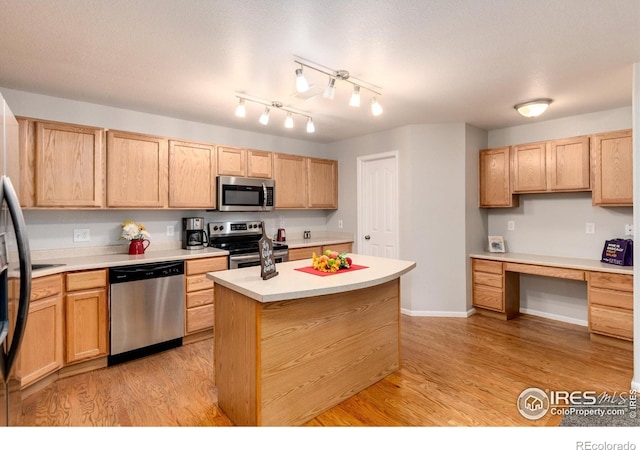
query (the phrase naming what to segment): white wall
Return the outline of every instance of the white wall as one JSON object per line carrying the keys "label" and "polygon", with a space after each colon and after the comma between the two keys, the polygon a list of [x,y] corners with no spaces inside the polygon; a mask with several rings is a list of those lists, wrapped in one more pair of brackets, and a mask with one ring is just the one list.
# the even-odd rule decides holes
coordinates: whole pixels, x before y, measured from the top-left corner
{"label": "white wall", "polygon": [[[402,306],[405,313],[416,315],[432,315],[465,316],[468,308],[467,291],[467,237],[472,234],[473,224],[482,221],[475,201],[472,225],[467,225],[469,206],[468,195],[477,200],[477,151],[486,141],[486,133],[463,124],[435,124],[431,125],[412,125],[331,144],[327,148],[329,157],[339,161],[339,209],[329,215],[327,228],[337,230],[337,221],[342,219],[345,229],[355,233],[357,229],[357,208],[356,165],[358,156],[395,151],[399,152],[400,231],[399,258],[415,261],[417,268],[402,278]],[[475,181],[464,182],[472,171]],[[467,130],[473,141],[467,148]],[[481,242],[477,235],[473,241]]]}
{"label": "white wall", "polygon": [[[633,224],[633,207],[612,208],[591,206],[591,193],[521,194],[519,208],[493,209],[488,211],[488,234],[504,236],[507,251],[512,252],[584,258],[599,260],[605,240],[617,237],[624,237],[624,224]],[[534,122],[530,124],[488,132],[488,144],[490,148],[632,128],[632,113],[629,107],[554,120]],[[586,284],[531,276],[521,275],[521,310],[535,314],[586,325],[587,321]],[[585,223],[595,223],[596,234],[585,234]],[[507,232],[507,221],[515,221],[515,230]]]}
{"label": "white wall", "polygon": [[[269,234],[274,233],[282,222],[290,235],[297,233],[302,234],[303,230],[322,231],[326,230],[327,211],[280,211],[269,213],[230,213],[208,212],[201,210],[104,210],[100,211],[78,210],[25,210],[25,216],[32,250],[86,247],[123,244],[119,239],[122,220],[132,220],[143,223],[151,231],[151,242],[176,241],[181,240],[182,217],[205,217],[205,223],[215,221],[263,219]],[[273,136],[144,113],[101,105],[75,101],[32,93],[0,88],[14,115],[34,118],[87,125],[204,142],[311,156],[326,157],[325,145],[294,139]],[[90,242],[73,243],[73,232],[74,228],[90,228]],[[166,237],[166,228],[169,224],[175,226],[175,236]]]}

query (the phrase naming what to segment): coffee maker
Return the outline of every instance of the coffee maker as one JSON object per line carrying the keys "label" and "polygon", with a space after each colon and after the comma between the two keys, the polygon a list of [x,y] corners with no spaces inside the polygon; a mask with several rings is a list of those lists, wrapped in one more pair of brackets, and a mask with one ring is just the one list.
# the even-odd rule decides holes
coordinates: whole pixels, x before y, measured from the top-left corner
{"label": "coffee maker", "polygon": [[208,245],[208,238],[204,226],[205,226],[203,217],[191,217],[189,218],[183,218],[183,223],[182,227],[183,231],[183,243],[182,248],[188,250],[195,250],[202,249]]}

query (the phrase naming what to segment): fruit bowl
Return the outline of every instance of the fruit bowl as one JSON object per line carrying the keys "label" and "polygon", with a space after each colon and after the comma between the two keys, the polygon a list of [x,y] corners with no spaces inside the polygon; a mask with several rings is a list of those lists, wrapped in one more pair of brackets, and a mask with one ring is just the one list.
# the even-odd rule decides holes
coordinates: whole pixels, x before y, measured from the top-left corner
{"label": "fruit bowl", "polygon": [[312,265],[314,269],[323,272],[337,272],[342,269],[347,269],[351,267],[352,262],[351,258],[347,256],[347,253],[341,253],[327,249],[322,255],[318,256],[314,252],[312,255]]}

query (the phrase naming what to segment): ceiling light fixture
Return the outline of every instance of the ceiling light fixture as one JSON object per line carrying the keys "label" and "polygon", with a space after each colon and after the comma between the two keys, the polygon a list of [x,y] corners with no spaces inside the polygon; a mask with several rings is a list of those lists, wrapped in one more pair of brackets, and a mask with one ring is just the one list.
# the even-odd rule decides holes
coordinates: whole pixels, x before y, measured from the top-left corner
{"label": "ceiling light fixture", "polygon": [[552,100],[547,98],[543,98],[515,105],[514,108],[523,116],[529,118],[537,117],[546,111],[549,106],[552,102]]}
{"label": "ceiling light fixture", "polygon": [[371,104],[371,108],[373,116],[377,116],[382,115],[383,111],[382,107],[378,101],[377,98],[373,97]]}
{"label": "ceiling light fixture", "polygon": [[311,115],[303,111],[288,107],[286,107],[279,101],[270,101],[240,93],[235,93],[236,96],[239,100],[239,104],[245,105],[246,101],[260,104],[265,106],[265,109],[259,119],[259,122],[264,125],[268,125],[271,110],[273,109],[285,111],[287,115],[285,123],[285,128],[293,128],[293,115],[299,115],[307,118],[307,132],[311,133],[315,132],[315,127]]}
{"label": "ceiling light fixture", "polygon": [[240,97],[238,105],[235,112],[235,115],[239,117],[245,117],[246,115],[245,99],[241,98]]}
{"label": "ceiling light fixture", "polygon": [[304,76],[302,68],[300,68],[295,70],[296,76],[296,87],[297,91],[301,93],[305,92],[309,89],[309,85],[305,77]]}
{"label": "ceiling light fixture", "polygon": [[[296,70],[296,86],[298,86],[303,67],[311,69],[329,76],[329,83],[324,92],[324,98],[333,99],[335,92],[335,84],[336,80],[344,81],[353,85],[353,94],[350,101],[350,106],[360,106],[360,90],[363,89],[369,91],[378,97],[382,96],[381,89],[379,87],[354,77],[346,70],[336,70],[316,63],[294,55],[294,62],[302,67]],[[376,107],[377,116],[382,113],[382,107]],[[375,102],[379,105],[377,98]]]}

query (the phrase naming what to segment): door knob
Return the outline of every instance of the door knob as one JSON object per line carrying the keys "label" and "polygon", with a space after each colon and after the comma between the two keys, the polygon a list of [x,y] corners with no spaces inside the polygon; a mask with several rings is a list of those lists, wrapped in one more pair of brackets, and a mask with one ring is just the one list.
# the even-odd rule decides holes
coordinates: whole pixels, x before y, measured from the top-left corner
{"label": "door knob", "polygon": [[370,235],[365,235],[365,240],[370,240],[371,239]]}

